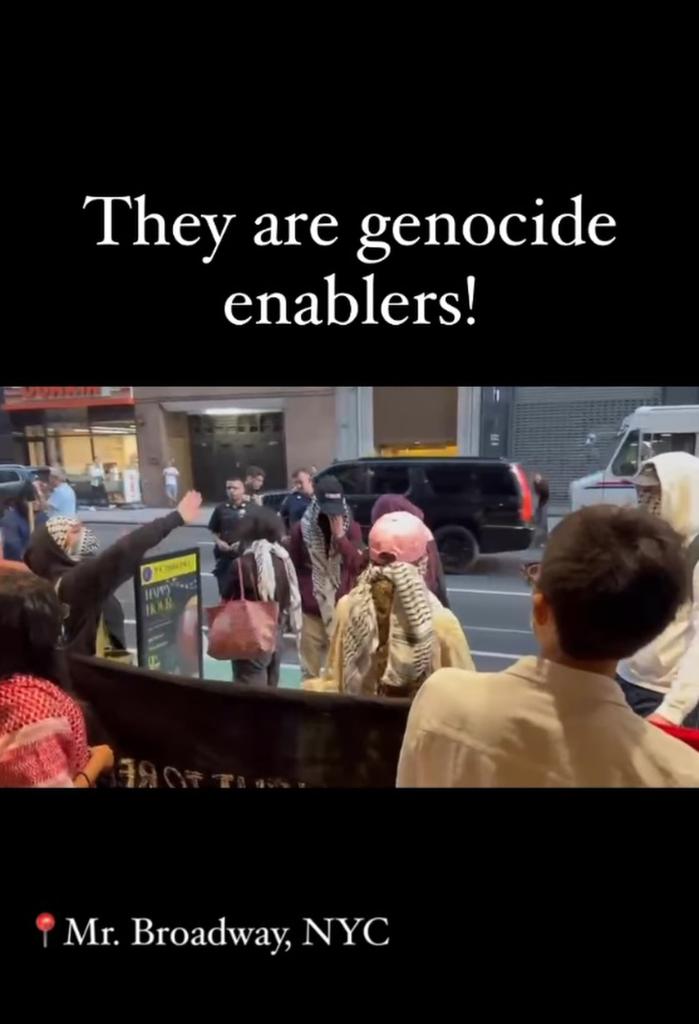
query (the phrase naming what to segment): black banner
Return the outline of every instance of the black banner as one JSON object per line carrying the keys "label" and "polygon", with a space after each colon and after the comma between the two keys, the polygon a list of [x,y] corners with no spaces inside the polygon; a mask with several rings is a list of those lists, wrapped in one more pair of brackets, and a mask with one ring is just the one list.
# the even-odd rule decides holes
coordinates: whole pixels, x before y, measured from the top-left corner
{"label": "black banner", "polygon": [[193,548],[149,558],[141,563],[135,577],[137,640],[139,666],[176,675],[203,677],[202,644],[202,607],[199,550]]}
{"label": "black banner", "polygon": [[258,689],[235,684],[183,678],[114,664],[105,660],[74,656],[70,658],[71,679],[76,696],[85,702],[90,742],[108,742],[114,748],[117,761],[111,785],[128,788],[394,787],[399,753],[410,703],[405,699],[367,698],[279,689]]}

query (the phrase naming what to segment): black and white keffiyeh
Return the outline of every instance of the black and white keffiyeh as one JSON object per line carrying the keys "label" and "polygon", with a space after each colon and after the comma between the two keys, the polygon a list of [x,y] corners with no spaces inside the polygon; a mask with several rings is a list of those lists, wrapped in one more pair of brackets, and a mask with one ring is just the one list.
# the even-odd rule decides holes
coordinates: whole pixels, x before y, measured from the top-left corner
{"label": "black and white keffiyeh", "polygon": [[[77,519],[71,517],[55,516],[48,520],[46,526],[51,537],[57,546],[76,562],[84,557],[88,557],[95,554],[99,548],[99,541],[93,531],[86,527]],[[76,526],[83,527],[78,548],[75,552],[67,551],[68,535]]]}
{"label": "black and white keffiyeh", "polygon": [[[321,510],[318,500],[314,496],[301,521],[301,533],[310,558],[312,570],[312,587],[326,631],[330,630],[336,602],[336,594],[341,582],[342,558],[340,552],[335,551],[331,543],[329,551],[319,519]],[[346,502],[343,497],[343,525],[346,533],[350,524],[350,513]]]}
{"label": "black and white keffiyeh", "polygon": [[362,575],[350,595],[350,605],[343,647],[343,665],[344,687],[348,693],[363,693],[364,683],[371,670],[372,658],[378,649],[379,633],[376,610],[371,589],[379,579],[389,580],[394,588],[394,598],[390,616],[388,661],[380,683],[386,687],[418,687],[433,671],[433,612],[426,584],[419,566],[402,562],[382,567],[372,565]]}
{"label": "black and white keffiyeh", "polygon": [[286,572],[290,595],[289,616],[290,625],[295,634],[300,634],[302,622],[301,600],[296,571],[287,550],[280,544],[261,539],[253,542],[247,550],[254,555],[259,596],[264,601],[272,601],[276,599],[276,579],[272,557],[274,554],[282,560]]}

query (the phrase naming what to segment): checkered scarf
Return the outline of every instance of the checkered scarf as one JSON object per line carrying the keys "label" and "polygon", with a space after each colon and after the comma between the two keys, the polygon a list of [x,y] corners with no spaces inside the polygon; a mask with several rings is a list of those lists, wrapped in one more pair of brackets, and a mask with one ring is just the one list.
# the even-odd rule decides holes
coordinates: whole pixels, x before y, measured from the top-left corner
{"label": "checkered scarf", "polygon": [[[329,555],[324,533],[319,523],[320,507],[318,500],[314,496],[301,521],[301,533],[311,561],[313,594],[317,602],[326,631],[330,630],[336,602],[336,594],[341,582],[342,558],[331,543]],[[349,529],[350,521],[350,513],[346,502],[343,497],[343,524],[346,533]]]}
{"label": "checkered scarf", "polygon": [[289,618],[292,629],[297,635],[301,632],[302,620],[301,601],[296,572],[287,550],[279,543],[273,544],[263,539],[254,541],[250,546],[249,550],[255,559],[257,582],[257,590],[262,601],[272,601],[276,599],[276,578],[272,558],[273,554],[282,560],[288,581],[290,597]]}
{"label": "checkered scarf", "polygon": [[[95,534],[78,520],[70,517],[56,516],[48,520],[46,525],[49,533],[55,544],[72,559],[77,562],[84,557],[94,555],[99,548],[99,542]],[[83,527],[79,547],[76,553],[67,552],[68,533],[77,525]]]}
{"label": "checkered scarf", "polygon": [[350,606],[345,636],[343,640],[343,663],[344,686],[347,692],[357,694],[365,692],[364,682],[370,674],[372,657],[378,649],[379,635],[377,616],[372,591],[373,584],[380,579],[390,580],[394,588],[394,596],[390,616],[388,662],[380,684],[389,690],[393,687],[417,687],[433,672],[433,614],[421,567],[405,563],[395,563],[384,567],[372,565],[363,573],[349,597]]}

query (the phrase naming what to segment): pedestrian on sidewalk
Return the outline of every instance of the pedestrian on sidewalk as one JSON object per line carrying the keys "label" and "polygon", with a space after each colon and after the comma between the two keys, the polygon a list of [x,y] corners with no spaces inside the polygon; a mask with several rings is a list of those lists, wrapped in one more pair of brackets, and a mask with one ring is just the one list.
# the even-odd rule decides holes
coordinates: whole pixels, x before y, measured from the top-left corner
{"label": "pedestrian on sidewalk", "polygon": [[304,689],[345,692],[357,695],[412,697],[427,677],[442,666],[475,670],[463,629],[453,613],[443,607],[427,586],[425,576],[429,565],[428,547],[432,534],[418,517],[405,510],[381,516],[374,524],[369,535],[370,564],[349,593],[338,601],[335,613],[328,663],[322,679],[305,681]]}
{"label": "pedestrian on sidewalk", "polygon": [[293,489],[282,502],[279,513],[289,533],[292,527],[301,520],[312,499],[314,491],[313,480],[309,469],[301,468],[295,471],[292,478]]}
{"label": "pedestrian on sidewalk", "polygon": [[253,504],[260,506],[262,505],[262,492],[265,480],[265,471],[261,468],[257,466],[249,466],[246,471],[245,484],[245,490],[249,501]]}
{"label": "pedestrian on sidewalk", "polygon": [[531,544],[534,548],[543,547],[548,539],[548,506],[550,495],[550,490],[548,482],[538,471],[533,478],[533,491],[537,495],[538,501],[534,516],[534,532]]}
{"label": "pedestrian on sidewalk", "polygon": [[178,501],[179,481],[180,473],[176,466],[176,460],[171,458],[168,464],[163,470],[164,482],[166,497],[169,503],[174,507],[176,506]]}
{"label": "pedestrian on sidewalk", "polygon": [[94,508],[98,505],[109,505],[105,483],[105,473],[103,468],[97,459],[93,459],[87,466],[90,485],[90,503]]}
{"label": "pedestrian on sidewalk", "polygon": [[298,637],[302,624],[301,600],[296,572],[288,552],[281,544],[283,528],[281,518],[271,509],[263,506],[251,508],[239,525],[238,532],[239,556],[232,562],[225,591],[222,595],[224,600],[241,600],[239,564],[242,571],[244,596],[247,601],[276,601],[279,607],[279,626],[275,651],[251,660],[232,661],[234,682],[250,685],[276,687],[279,683],[281,659],[283,647],[283,622],[288,619],[292,630]]}
{"label": "pedestrian on sidewalk", "polygon": [[215,537],[215,559],[214,576],[216,577],[221,598],[228,588],[228,580],[231,564],[237,553],[237,530],[248,509],[243,479],[234,476],[226,481],[227,501],[215,507],[207,527]]}
{"label": "pedestrian on sidewalk", "polygon": [[49,493],[45,503],[42,507],[49,519],[58,516],[75,517],[77,506],[76,493],[68,482],[65,470],[61,465],[52,466],[49,473]]}
{"label": "pedestrian on sidewalk", "polygon": [[664,631],[649,644],[618,665],[618,679],[630,706],[639,714],[661,724],[699,728],[699,458],[684,452],[669,452],[657,456],[644,464],[636,480],[639,507],[645,512],[670,524],[682,537],[688,580],[688,598]]}
{"label": "pedestrian on sidewalk", "polygon": [[615,678],[617,663],[662,634],[685,600],[687,581],[682,538],[665,522],[633,508],[601,505],[584,508],[564,519],[549,538],[539,570],[533,573],[532,626],[541,651],[538,657],[525,657],[503,672],[479,673],[445,669],[435,673],[420,689],[410,711],[398,769],[399,787],[699,787],[699,754],[631,711]]}
{"label": "pedestrian on sidewalk", "polygon": [[75,654],[96,655],[98,631],[103,624],[103,608],[119,587],[134,575],[143,556],[178,527],[195,521],[202,503],[201,495],[191,490],[180,502],[177,510],[131,531],[102,552],[97,554],[99,545],[96,535],[79,520],[69,517],[54,517],[33,533],[24,561],[32,571],[54,585],[61,601],[70,610],[64,625],[65,648]]}
{"label": "pedestrian on sidewalk", "polygon": [[302,519],[292,529],[289,542],[289,550],[297,575],[301,594],[303,619],[299,650],[299,657],[303,679],[319,677],[327,656],[333,616],[337,601],[352,589],[361,569],[363,554],[360,526],[353,520],[339,480],[332,476],[325,476],[316,483],[315,494]]}
{"label": "pedestrian on sidewalk", "polygon": [[[425,575],[425,582],[432,593],[436,596],[443,607],[449,609],[449,604],[446,583],[441,557],[434,537],[428,529],[427,556],[428,560]],[[383,516],[389,514],[397,512],[408,512],[424,522],[424,512],[403,496],[395,494],[387,494],[378,498],[371,509],[371,521],[372,525]]]}

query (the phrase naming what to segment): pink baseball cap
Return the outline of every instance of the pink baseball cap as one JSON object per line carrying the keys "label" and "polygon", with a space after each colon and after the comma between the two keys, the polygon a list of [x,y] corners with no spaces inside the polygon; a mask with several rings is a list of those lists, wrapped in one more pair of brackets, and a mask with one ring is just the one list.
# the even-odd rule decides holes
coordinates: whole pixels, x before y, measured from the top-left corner
{"label": "pink baseball cap", "polygon": [[408,512],[394,512],[382,516],[376,521],[369,534],[369,549],[370,557],[373,562],[379,563],[385,560],[382,556],[392,555],[395,561],[415,564],[425,556],[428,542],[433,539],[432,534],[420,519]]}

